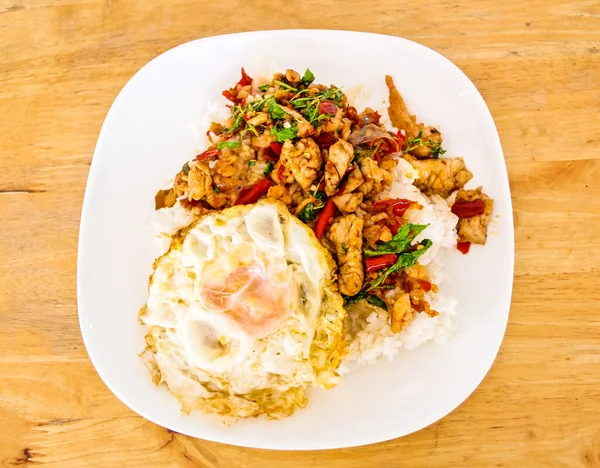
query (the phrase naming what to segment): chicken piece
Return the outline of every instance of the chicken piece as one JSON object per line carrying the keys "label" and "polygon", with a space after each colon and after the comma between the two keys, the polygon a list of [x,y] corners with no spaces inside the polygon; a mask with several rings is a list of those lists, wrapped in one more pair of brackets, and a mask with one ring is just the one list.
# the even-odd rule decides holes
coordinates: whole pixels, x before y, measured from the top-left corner
{"label": "chicken piece", "polygon": [[320,128],[321,132],[335,132],[342,127],[342,114],[343,114],[342,110],[338,107],[335,115],[329,118],[324,120]]}
{"label": "chicken piece", "polygon": [[331,196],[337,192],[339,183],[344,176],[354,156],[354,149],[351,144],[343,140],[339,140],[329,148],[328,158],[325,167],[325,191],[328,196]]}
{"label": "chicken piece", "polygon": [[431,282],[424,267],[418,263],[404,270],[405,279],[404,284],[404,288],[409,294],[412,307],[416,312],[425,312],[429,317],[434,317],[440,314],[438,312],[430,308],[430,305],[425,298],[425,293],[431,291],[437,294],[438,290],[436,285]]}
{"label": "chicken piece", "polygon": [[258,149],[262,148],[263,149],[268,148],[273,140],[274,142],[274,137],[270,133],[265,131],[258,136],[253,135],[251,138],[251,144],[254,149]]}
{"label": "chicken piece", "polygon": [[177,202],[177,197],[173,188],[167,190],[159,190],[155,197],[155,209],[157,210],[166,207],[168,208],[173,206]]}
{"label": "chicken piece", "polygon": [[225,193],[221,192],[215,192],[212,186],[205,196],[206,200],[213,208],[218,209],[222,208],[226,205],[231,201],[229,196]]}
{"label": "chicken piece", "polygon": [[412,139],[416,138],[419,132],[419,128],[416,122],[416,116],[410,114],[403,99],[396,87],[391,76],[386,75],[385,79],[389,92],[389,101],[388,114],[393,126],[400,130],[404,130],[407,139]]}
{"label": "chicken piece", "polygon": [[215,164],[214,168],[214,172],[224,177],[238,179],[247,169],[247,160],[245,160],[237,153],[225,148],[220,151],[220,155]]}
{"label": "chicken piece", "polygon": [[393,333],[400,333],[402,330],[410,325],[414,317],[414,311],[412,307],[410,297],[408,293],[402,293],[393,305],[391,315],[391,328]]}
{"label": "chicken piece", "polygon": [[298,131],[297,136],[301,138],[309,136],[313,134],[315,130],[313,126],[298,112],[294,109],[288,106],[282,106],[281,108],[290,115],[294,118]]}
{"label": "chicken piece", "polygon": [[346,193],[345,192],[341,194],[332,196],[332,200],[339,209],[344,213],[351,213],[355,212],[358,207],[363,200],[363,196],[362,192]]}
{"label": "chicken piece", "polygon": [[191,200],[199,200],[203,198],[211,188],[212,184],[212,180],[208,166],[202,162],[198,162],[193,166],[191,167],[187,176],[189,189],[188,198]]}
{"label": "chicken piece", "polygon": [[351,133],[352,122],[351,120],[347,118],[343,118],[342,121],[342,126],[340,131],[340,135],[341,139],[345,140],[349,140],[348,139]]}
{"label": "chicken piece", "polygon": [[479,199],[483,201],[485,205],[484,213],[479,215],[468,218],[460,218],[457,225],[458,242],[469,242],[479,244],[485,244],[487,237],[487,229],[493,208],[493,200],[482,192],[482,186],[474,190],[460,190],[457,195],[455,203],[459,201],[473,201]]}
{"label": "chicken piece", "polygon": [[281,201],[287,206],[291,205],[293,200],[291,195],[288,191],[285,186],[281,185],[276,185],[269,188],[267,195],[268,197],[276,199]]}
{"label": "chicken piece", "polygon": [[353,214],[350,214],[341,218],[333,223],[329,230],[329,238],[334,245],[338,261],[339,270],[338,285],[340,293],[348,296],[352,296],[358,294],[363,286],[364,278],[364,273],[362,261],[362,236],[363,220]]}
{"label": "chicken piece", "polygon": [[427,126],[423,124],[418,124],[419,129],[420,141],[418,144],[411,145],[411,141],[408,141],[408,149],[413,148],[408,152],[412,155],[418,158],[430,158],[433,154],[433,149],[441,147],[442,141],[442,135],[435,127]]}
{"label": "chicken piece", "polygon": [[[282,162],[278,161],[274,166],[274,167],[270,174],[272,180],[277,184],[291,184],[295,182],[294,176],[290,168],[282,164]],[[283,170],[281,170],[281,165],[283,165]]]}
{"label": "chicken piece", "polygon": [[290,140],[286,140],[283,145],[280,158],[280,162],[288,169],[292,172],[294,178],[302,188],[307,192],[317,177],[317,171],[321,168],[322,162],[321,152],[318,146],[312,138],[303,138],[295,144]]}
{"label": "chicken piece", "polygon": [[184,195],[188,192],[189,188],[187,180],[187,176],[182,170],[176,174],[173,185],[173,190],[177,198],[178,198]]}
{"label": "chicken piece", "polygon": [[301,81],[301,77],[297,71],[291,69],[287,69],[285,75],[285,77],[289,83],[293,84],[297,84]]}
{"label": "chicken piece", "polygon": [[352,192],[361,186],[364,181],[364,179],[357,163],[353,163],[353,170],[349,173],[344,186],[344,193],[348,193]]}
{"label": "chicken piece", "polygon": [[393,236],[389,227],[384,225],[378,224],[374,224],[368,227],[363,230],[363,236],[366,241],[371,248],[375,248],[378,241],[387,242],[391,240]]}
{"label": "chicken piece", "polygon": [[367,157],[361,160],[359,164],[363,176],[365,181],[360,187],[360,191],[366,196],[379,194],[383,190],[385,186],[391,184],[392,178],[389,172],[382,170],[379,166],[376,161],[371,158]]}
{"label": "chicken piece", "polygon": [[266,112],[261,112],[246,122],[250,124],[250,125],[257,126],[264,124],[269,120],[269,116]]}
{"label": "chicken piece", "polygon": [[467,168],[462,158],[454,158],[434,159],[420,160],[413,158],[407,157],[407,159],[418,173],[419,178],[414,181],[415,186],[428,195],[439,195],[446,199],[454,190],[462,188],[473,176]]}

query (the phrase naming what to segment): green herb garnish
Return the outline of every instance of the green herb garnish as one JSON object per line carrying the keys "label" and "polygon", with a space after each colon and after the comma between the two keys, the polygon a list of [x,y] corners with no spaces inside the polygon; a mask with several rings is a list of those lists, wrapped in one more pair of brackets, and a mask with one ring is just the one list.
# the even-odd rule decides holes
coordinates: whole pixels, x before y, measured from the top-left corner
{"label": "green herb garnish", "polygon": [[303,208],[297,215],[298,218],[305,223],[314,220],[316,217],[316,215],[313,203],[307,203]]}
{"label": "green herb garnish", "polygon": [[349,249],[348,248],[343,242],[341,245],[341,246],[344,251],[344,252],[348,252]]}
{"label": "green herb garnish", "polygon": [[221,193],[221,191],[219,187],[217,186],[213,186],[213,191],[216,193]]}
{"label": "green herb garnish", "polygon": [[251,160],[248,162],[248,166],[253,166],[255,165],[257,161],[255,160]]}
{"label": "green herb garnish", "polygon": [[220,150],[225,148],[232,149],[237,148],[241,146],[241,143],[236,141],[223,141],[218,143],[217,144],[216,146],[218,150]]}
{"label": "green herb garnish", "polygon": [[373,294],[369,294],[365,291],[361,291],[361,292],[354,296],[346,298],[344,305],[347,306],[354,304],[362,300],[366,300],[370,304],[380,308],[384,310],[388,311],[387,303],[377,296]]}
{"label": "green herb garnish", "polygon": [[269,161],[266,167],[263,172],[263,174],[266,178],[272,171],[274,166],[273,162]]}
{"label": "green herb garnish", "polygon": [[299,90],[291,85],[279,80],[274,80],[273,82],[279,85],[280,87],[290,91],[296,92]]}
{"label": "green herb garnish", "polygon": [[313,73],[312,73],[310,69],[306,69],[306,70],[301,80],[302,84],[304,84],[306,86],[310,85],[315,79],[315,77]]}
{"label": "green herb garnish", "polygon": [[186,175],[190,172],[190,168],[188,163],[186,162],[182,167],[182,171],[184,175]]}
{"label": "green herb garnish", "polygon": [[421,147],[428,147],[430,150],[433,158],[436,159],[441,155],[447,152],[442,147],[442,142],[435,142],[431,140],[424,142],[422,138],[422,131],[420,131],[416,138],[407,140],[408,147],[404,152],[409,153],[415,149]]}
{"label": "green herb garnish", "polygon": [[371,250],[365,249],[363,254],[367,257],[379,256],[380,255],[392,253],[401,253],[409,247],[411,243],[422,231],[426,229],[429,225],[411,224],[409,223],[404,225],[399,229],[397,234],[388,242],[386,242],[378,246],[377,250]]}
{"label": "green herb garnish", "polygon": [[268,111],[269,113],[273,119],[280,119],[284,118],[287,113],[286,112],[286,111],[277,104],[274,97],[271,97],[268,101]]}
{"label": "green herb garnish", "polygon": [[265,92],[269,89],[271,85],[268,83],[266,84],[260,85],[258,88],[260,92]]}
{"label": "green herb garnish", "polygon": [[296,125],[292,124],[290,128],[279,128],[275,127],[271,129],[271,134],[276,136],[278,142],[284,142],[289,139],[290,140],[297,136],[298,129]]}

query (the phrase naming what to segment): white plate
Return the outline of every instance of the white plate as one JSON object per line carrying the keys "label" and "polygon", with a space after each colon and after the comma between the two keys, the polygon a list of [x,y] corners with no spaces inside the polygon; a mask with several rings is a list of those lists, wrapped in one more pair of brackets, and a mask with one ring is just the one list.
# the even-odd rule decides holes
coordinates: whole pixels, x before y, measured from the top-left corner
{"label": "white plate", "polygon": [[[127,406],[151,421],[178,432],[205,439],[244,446],[275,449],[331,449],[373,443],[409,434],[442,418],[464,401],[483,379],[498,352],[508,318],[512,286],[514,239],[510,192],[501,145],[491,114],[474,85],[455,65],[437,53],[421,45],[400,38],[356,32],[291,30],[246,33],[207,38],[181,45],[152,60],[129,81],[115,101],[102,127],[91,167],[82,214],[78,263],[78,305],[82,334],[91,359],[104,382]],[[251,76],[266,76],[275,71],[312,69],[320,83],[334,83],[360,99],[359,108],[366,103],[385,112],[383,101],[388,97],[383,75],[392,74],[409,107],[422,121],[440,126],[448,156],[463,156],[475,179],[468,186],[482,185],[494,200],[496,218],[486,247],[474,247],[466,257],[456,253],[448,255],[449,290],[459,301],[459,329],[446,347],[430,344],[411,352],[401,352],[393,363],[382,362],[348,375],[335,390],[310,392],[308,407],[281,421],[250,420],[225,428],[212,417],[201,414],[181,416],[178,403],[164,386],[155,387],[137,354],[144,348],[144,331],[137,321],[137,311],[145,301],[154,252],[153,239],[147,221],[153,209],[153,195],[189,159],[203,149],[209,103],[227,104],[219,93],[237,81],[242,64]]]}

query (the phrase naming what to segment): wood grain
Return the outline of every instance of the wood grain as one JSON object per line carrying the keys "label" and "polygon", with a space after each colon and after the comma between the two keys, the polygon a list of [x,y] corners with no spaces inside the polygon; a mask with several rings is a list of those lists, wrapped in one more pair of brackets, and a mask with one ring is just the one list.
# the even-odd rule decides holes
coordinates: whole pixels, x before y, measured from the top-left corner
{"label": "wood grain", "polygon": [[[600,2],[592,0],[470,1],[435,0],[425,3],[324,0],[319,2],[291,0],[213,2],[202,0],[0,0],[0,347],[0,466],[16,466],[38,463],[50,467],[217,467],[221,468],[390,467],[600,467],[600,142]],[[514,297],[506,339],[489,376],[464,404],[438,423],[406,438],[361,448],[320,452],[279,452],[252,450],[195,440],[160,428],[131,412],[110,393],[94,371],[83,346],[76,317],[76,251],[80,210],[88,171],[99,128],[114,97],[136,70],[161,52],[191,39],[230,32],[282,28],[331,28],[387,33],[416,40],[442,53],[461,67],[480,89],[495,118],[506,155],[513,197],[517,244]]]}

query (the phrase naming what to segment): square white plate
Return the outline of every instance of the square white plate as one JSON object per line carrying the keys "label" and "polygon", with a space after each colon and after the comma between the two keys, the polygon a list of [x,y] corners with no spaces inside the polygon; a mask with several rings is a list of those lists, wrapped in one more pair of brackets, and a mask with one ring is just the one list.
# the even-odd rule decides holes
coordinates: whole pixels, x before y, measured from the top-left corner
{"label": "square white plate", "polygon": [[[152,60],[131,79],[117,97],[102,127],[91,167],[82,214],[78,262],[78,305],[82,334],[91,359],[104,382],[130,408],[150,420],[172,430],[205,439],[244,446],[275,449],[318,449],[339,448],[378,442],[409,434],[440,419],[464,401],[483,379],[497,354],[507,322],[512,288],[514,238],[510,192],[502,150],[494,122],[483,99],[469,79],[453,63],[424,46],[396,37],[345,31],[291,30],[254,32],[207,38],[179,46]],[[241,65],[251,76],[258,77],[291,68],[301,72],[310,67],[320,83],[334,83],[359,100],[357,108],[369,105],[386,114],[387,89],[383,77],[391,73],[410,110],[423,122],[440,126],[448,157],[462,156],[475,177],[468,187],[481,186],[495,200],[493,224],[486,247],[475,246],[466,257],[456,252],[447,255],[448,280],[444,289],[459,300],[459,325],[456,334],[445,347],[429,344],[411,352],[401,352],[393,362],[380,362],[344,377],[341,385],[329,391],[311,391],[308,407],[281,421],[245,420],[224,428],[215,417],[199,413],[181,416],[178,402],[164,386],[156,387],[138,356],[144,347],[144,329],[138,324],[137,313],[146,300],[148,279],[155,252],[153,237],[148,225],[155,193],[179,170],[182,164],[204,149],[207,115],[227,103],[220,93],[238,80]]]}

